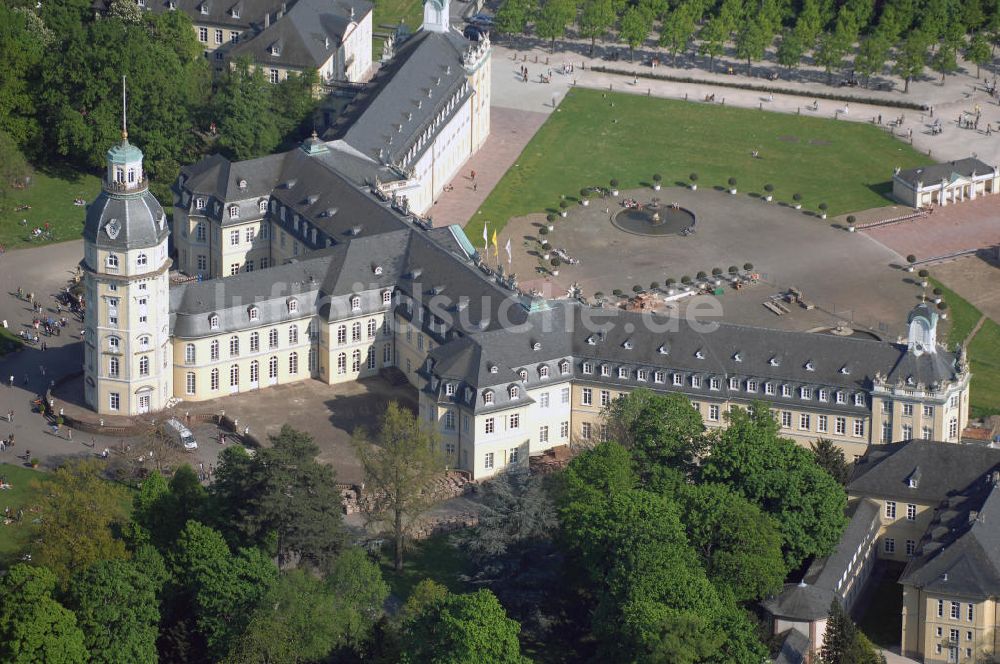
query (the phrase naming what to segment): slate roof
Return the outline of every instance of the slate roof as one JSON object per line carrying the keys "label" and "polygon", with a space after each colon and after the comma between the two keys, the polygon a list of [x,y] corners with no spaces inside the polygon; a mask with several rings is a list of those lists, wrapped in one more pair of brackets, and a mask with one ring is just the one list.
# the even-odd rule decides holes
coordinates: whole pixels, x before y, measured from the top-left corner
{"label": "slate roof", "polygon": [[924,186],[930,186],[940,184],[942,180],[952,181],[956,175],[965,178],[971,177],[974,172],[978,175],[994,173],[996,169],[976,158],[966,158],[958,160],[936,164],[910,169],[902,170],[894,176],[914,188],[922,182]]}
{"label": "slate roof", "polygon": [[[275,15],[282,5],[281,0],[173,0],[146,0],[145,10],[157,13],[164,13],[170,11],[181,11],[188,15],[194,23],[199,24],[216,26],[243,31],[256,24],[263,25],[265,14]],[[110,6],[110,0],[95,0],[93,6],[97,11],[106,12]],[[233,17],[232,12],[233,8],[238,8],[239,17]],[[205,14],[201,11],[205,7]]]}
{"label": "slate roof", "polygon": [[899,580],[901,584],[919,587],[928,592],[980,599],[1000,596],[1000,503],[1000,488],[995,480],[981,481],[979,488],[970,490],[966,500],[959,504],[949,504],[939,508],[925,538],[920,542],[917,557],[910,561]]}
{"label": "slate roof", "polygon": [[[423,31],[408,39],[397,51],[392,61],[382,68],[367,88],[355,98],[334,126],[325,133],[328,140],[341,139],[365,156],[377,160],[381,148],[385,162],[402,163],[405,154],[457,91],[466,83],[466,73],[462,65],[462,54],[469,42],[457,33],[440,33]],[[460,102],[453,110],[460,108]]]}
{"label": "slate roof", "polygon": [[[300,69],[318,68],[336,53],[353,24],[360,22],[373,7],[372,3],[362,0],[298,0],[286,13],[256,35],[237,44],[230,51],[230,58],[249,56],[260,63]],[[272,55],[271,50],[274,45],[280,49],[278,55]]]}
{"label": "slate roof", "polygon": [[[912,440],[903,442],[871,446],[865,455],[856,462],[853,478],[847,485],[848,494],[885,499],[895,499],[928,504],[936,504],[954,494],[958,494],[982,483],[984,477],[1000,466],[1000,449],[977,445],[954,444],[922,440]],[[918,473],[916,487],[908,487],[908,479]]]}
{"label": "slate roof", "polygon": [[[169,230],[163,210],[153,194],[147,190],[128,194],[112,194],[103,189],[96,199],[87,206],[85,225],[83,235],[85,240],[94,244],[99,248],[117,250],[121,251],[156,246],[167,237]],[[115,237],[111,237],[105,228],[112,219],[116,219],[120,229]]]}
{"label": "slate roof", "polygon": [[801,632],[795,629],[791,629],[786,632],[777,656],[773,659],[774,664],[803,664],[810,650],[810,645],[809,638]]}
{"label": "slate roof", "polygon": [[801,621],[810,621],[822,619],[828,616],[831,603],[835,598],[842,600],[838,584],[848,570],[866,539],[873,543],[879,526],[880,512],[878,504],[871,500],[863,499],[851,503],[849,510],[850,520],[832,554],[825,558],[814,560],[800,584],[788,583],[778,596],[763,603],[764,607],[774,616]]}

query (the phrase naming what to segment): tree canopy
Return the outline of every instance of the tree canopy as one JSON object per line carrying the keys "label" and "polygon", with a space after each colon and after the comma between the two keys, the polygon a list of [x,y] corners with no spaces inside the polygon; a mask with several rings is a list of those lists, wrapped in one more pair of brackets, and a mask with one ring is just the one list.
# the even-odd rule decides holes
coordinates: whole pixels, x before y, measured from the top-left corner
{"label": "tree canopy", "polygon": [[56,585],[56,576],[47,568],[16,564],[0,578],[0,660],[14,664],[33,664],[40,662],[55,664],[78,664],[89,659],[82,632],[77,624],[76,616],[57,601],[53,595]]}

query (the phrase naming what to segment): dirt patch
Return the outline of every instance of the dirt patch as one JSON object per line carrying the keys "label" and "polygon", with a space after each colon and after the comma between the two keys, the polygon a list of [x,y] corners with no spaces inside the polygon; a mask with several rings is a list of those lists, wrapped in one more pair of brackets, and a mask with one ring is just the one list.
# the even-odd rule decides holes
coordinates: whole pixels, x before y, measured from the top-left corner
{"label": "dirt patch", "polygon": [[779,136],[778,139],[780,141],[790,143],[795,143],[799,142],[799,138],[796,136],[789,136]]}
{"label": "dirt patch", "polygon": [[821,146],[827,146],[831,144],[829,141],[822,139],[810,139],[809,142],[810,145]]}

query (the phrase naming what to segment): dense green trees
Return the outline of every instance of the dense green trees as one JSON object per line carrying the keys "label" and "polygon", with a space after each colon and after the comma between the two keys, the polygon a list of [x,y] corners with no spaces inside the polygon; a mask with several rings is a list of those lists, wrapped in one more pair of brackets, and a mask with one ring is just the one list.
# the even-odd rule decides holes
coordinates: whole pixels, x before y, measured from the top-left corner
{"label": "dense green trees", "polygon": [[831,606],[820,654],[823,664],[885,664],[886,658],[854,624],[849,616],[843,609],[838,600],[834,599]]}
{"label": "dense green trees", "polygon": [[34,664],[40,662],[56,664],[78,664],[88,660],[83,633],[78,626],[76,616],[54,598],[56,576],[46,568],[19,564],[9,569],[0,579],[0,661],[16,664]]}

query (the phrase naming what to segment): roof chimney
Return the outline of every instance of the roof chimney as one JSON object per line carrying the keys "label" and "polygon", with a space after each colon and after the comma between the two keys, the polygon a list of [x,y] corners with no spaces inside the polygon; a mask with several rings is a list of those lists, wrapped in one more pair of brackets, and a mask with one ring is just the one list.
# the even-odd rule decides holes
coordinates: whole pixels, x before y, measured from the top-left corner
{"label": "roof chimney", "polygon": [[270,12],[266,12],[268,13],[265,13],[264,22],[264,28],[267,29],[270,25]]}

